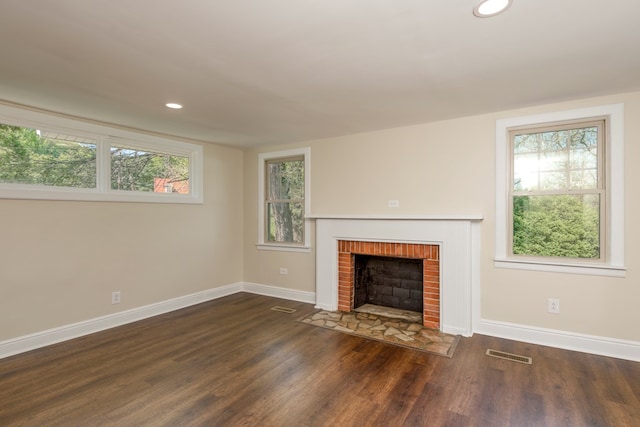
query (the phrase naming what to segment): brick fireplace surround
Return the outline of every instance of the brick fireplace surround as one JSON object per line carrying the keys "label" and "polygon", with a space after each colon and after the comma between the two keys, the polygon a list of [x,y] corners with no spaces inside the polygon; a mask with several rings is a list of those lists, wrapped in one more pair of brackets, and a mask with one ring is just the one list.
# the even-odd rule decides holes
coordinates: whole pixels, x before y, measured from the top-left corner
{"label": "brick fireplace surround", "polygon": [[422,317],[424,326],[435,329],[440,329],[440,251],[438,245],[385,242],[375,242],[344,240],[338,240],[338,307],[340,311],[348,312],[354,310],[354,283],[355,255],[369,255],[423,260],[423,310]]}

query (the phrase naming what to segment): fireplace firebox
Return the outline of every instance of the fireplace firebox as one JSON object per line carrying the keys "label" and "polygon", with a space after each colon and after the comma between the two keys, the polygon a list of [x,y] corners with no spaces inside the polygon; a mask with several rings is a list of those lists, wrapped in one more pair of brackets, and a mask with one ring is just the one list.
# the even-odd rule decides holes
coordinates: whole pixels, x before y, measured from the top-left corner
{"label": "fireplace firebox", "polygon": [[355,254],[354,299],[354,310],[366,304],[388,307],[422,313],[423,309],[423,259],[387,257]]}

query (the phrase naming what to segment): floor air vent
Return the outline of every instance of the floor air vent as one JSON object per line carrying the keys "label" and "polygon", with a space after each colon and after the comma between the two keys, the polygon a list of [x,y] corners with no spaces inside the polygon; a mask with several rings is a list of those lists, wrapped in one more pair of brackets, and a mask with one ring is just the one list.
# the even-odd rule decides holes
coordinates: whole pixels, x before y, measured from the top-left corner
{"label": "floor air vent", "polygon": [[526,364],[532,364],[532,358],[530,357],[512,354],[491,349],[487,349],[486,355],[498,358],[514,361]]}
{"label": "floor air vent", "polygon": [[296,310],[294,309],[284,307],[280,306],[275,306],[271,308],[270,309],[270,310],[290,314],[296,312]]}

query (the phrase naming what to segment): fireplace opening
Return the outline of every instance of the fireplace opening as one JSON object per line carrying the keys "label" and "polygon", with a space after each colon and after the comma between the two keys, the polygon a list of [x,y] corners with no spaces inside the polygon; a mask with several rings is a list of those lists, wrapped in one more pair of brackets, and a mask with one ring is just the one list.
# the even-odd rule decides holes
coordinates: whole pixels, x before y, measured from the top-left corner
{"label": "fireplace opening", "polygon": [[[337,261],[338,273],[338,307],[340,311],[348,312],[356,310],[361,311],[380,308],[386,308],[375,304],[368,304],[358,307],[355,302],[356,257],[364,256],[382,258],[396,262],[400,259],[404,266],[411,260],[416,260],[421,263],[408,268],[413,271],[417,266],[422,265],[422,300],[421,304],[422,310],[418,308],[418,312],[422,317],[423,326],[435,329],[440,329],[440,246],[434,244],[338,240],[338,257]],[[407,286],[407,277],[403,277],[405,281],[397,275],[403,276],[414,275],[406,272],[392,274],[392,279],[400,280],[400,290]],[[366,268],[360,266],[358,275],[362,278],[370,277],[372,272]],[[393,307],[385,307],[393,311],[410,313],[414,310],[397,309]],[[396,290],[394,295],[392,289],[391,296],[407,295],[405,291]],[[358,296],[359,302],[363,300],[360,291]],[[416,296],[416,292],[408,292]],[[387,300],[394,301],[395,297]],[[384,263],[381,270],[385,270]],[[371,297],[364,296],[364,300]]]}
{"label": "fireplace opening", "polygon": [[363,305],[369,304],[416,312],[422,315],[423,311],[423,259],[399,258],[356,254],[354,269],[354,310]]}

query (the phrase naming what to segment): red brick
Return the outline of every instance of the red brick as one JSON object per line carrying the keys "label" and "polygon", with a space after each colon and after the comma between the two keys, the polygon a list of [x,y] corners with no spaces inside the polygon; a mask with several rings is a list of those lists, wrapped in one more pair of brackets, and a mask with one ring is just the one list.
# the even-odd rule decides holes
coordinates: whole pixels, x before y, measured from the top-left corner
{"label": "red brick", "polygon": [[432,244],[431,249],[430,259],[437,260],[441,259],[440,258],[439,255],[440,249],[438,245],[433,245]]}
{"label": "red brick", "polygon": [[423,326],[428,328],[440,330],[440,326],[438,321],[424,320],[423,325]]}

